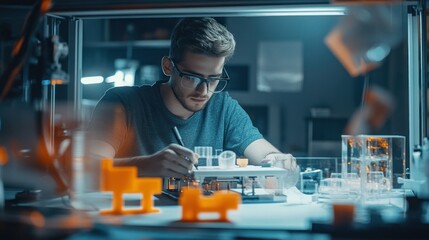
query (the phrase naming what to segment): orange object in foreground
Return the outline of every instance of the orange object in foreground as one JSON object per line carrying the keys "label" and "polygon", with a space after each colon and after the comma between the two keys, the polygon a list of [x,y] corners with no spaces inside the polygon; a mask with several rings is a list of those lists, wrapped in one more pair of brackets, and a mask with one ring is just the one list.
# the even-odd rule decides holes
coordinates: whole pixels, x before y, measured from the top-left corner
{"label": "orange object in foreground", "polygon": [[0,146],[0,165],[5,165],[7,163],[8,159],[7,152],[5,147]]}
{"label": "orange object in foreground", "polygon": [[333,225],[336,226],[351,226],[353,222],[355,213],[355,208],[354,204],[350,203],[335,203],[332,205],[333,211]]}
{"label": "orange object in foreground", "polygon": [[[117,167],[113,166],[113,160],[109,159],[102,159],[101,164],[100,191],[106,191],[113,192],[112,209],[108,210],[101,210],[100,213],[105,214],[128,214],[147,213],[158,212],[161,210],[154,208],[153,195],[162,193],[162,178],[138,178],[137,168],[132,166],[119,166]],[[142,197],[141,204],[142,208],[134,209],[123,209],[123,193],[142,193]]]}
{"label": "orange object in foreground", "polygon": [[241,196],[237,193],[229,191],[215,191],[213,195],[209,196],[203,196],[199,188],[183,188],[179,199],[179,203],[182,207],[182,221],[208,221],[206,220],[200,220],[198,216],[200,213],[207,212],[216,212],[219,214],[219,218],[214,220],[226,222],[228,221],[227,214],[227,210],[235,210],[241,202]]}

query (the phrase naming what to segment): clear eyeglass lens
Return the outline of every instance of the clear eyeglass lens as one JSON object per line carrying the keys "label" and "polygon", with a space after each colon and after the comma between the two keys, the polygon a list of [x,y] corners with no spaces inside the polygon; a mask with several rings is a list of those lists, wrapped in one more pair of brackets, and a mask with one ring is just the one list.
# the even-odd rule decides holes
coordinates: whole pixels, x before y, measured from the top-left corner
{"label": "clear eyeglass lens", "polygon": [[217,85],[214,91],[215,92],[219,92],[223,90],[224,90],[225,86],[226,88],[227,82],[226,80],[219,80]]}
{"label": "clear eyeglass lens", "polygon": [[201,80],[199,78],[191,76],[186,76],[186,75],[182,77],[182,84],[184,87],[191,88],[195,88],[199,84]]}
{"label": "clear eyeglass lens", "polygon": [[[186,76],[186,75],[182,77],[182,83],[183,87],[190,88],[196,88],[203,80],[200,78],[192,76]],[[225,87],[227,83],[227,81],[225,80],[211,80],[207,83],[209,83],[209,91],[212,92],[218,92],[222,91]]]}

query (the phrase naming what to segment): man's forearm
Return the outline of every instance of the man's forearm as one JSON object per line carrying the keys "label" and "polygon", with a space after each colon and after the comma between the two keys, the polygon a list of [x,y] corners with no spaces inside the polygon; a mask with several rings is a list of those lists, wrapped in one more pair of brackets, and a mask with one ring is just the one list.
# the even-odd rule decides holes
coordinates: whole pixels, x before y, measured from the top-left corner
{"label": "man's forearm", "polygon": [[264,139],[260,139],[251,143],[246,149],[244,153],[245,155],[249,160],[250,164],[255,165],[260,165],[261,161],[262,160],[270,153],[278,152],[277,153],[281,152],[270,143],[266,140]]}
{"label": "man's forearm", "polygon": [[127,157],[125,158],[114,158],[114,165],[117,166],[134,166],[135,164],[135,157]]}

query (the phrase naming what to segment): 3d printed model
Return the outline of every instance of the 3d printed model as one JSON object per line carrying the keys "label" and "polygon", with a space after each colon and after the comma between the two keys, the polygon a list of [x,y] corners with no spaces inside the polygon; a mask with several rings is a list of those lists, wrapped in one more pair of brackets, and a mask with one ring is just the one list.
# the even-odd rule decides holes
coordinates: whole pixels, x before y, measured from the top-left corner
{"label": "3d printed model", "polygon": [[[138,178],[137,168],[135,167],[122,166],[114,167],[112,159],[105,159],[100,162],[101,164],[100,191],[108,191],[113,192],[112,209],[99,211],[102,214],[127,214],[148,213],[159,212],[160,209],[154,208],[153,195],[162,193],[162,178]],[[142,208],[134,209],[123,209],[123,193],[141,193],[142,195],[141,204]]]}
{"label": "3d printed model", "polygon": [[207,212],[215,212],[219,213],[219,219],[213,219],[219,221],[226,222],[228,221],[227,214],[227,210],[236,210],[241,202],[241,196],[237,193],[229,191],[216,191],[213,195],[209,196],[203,196],[201,190],[198,188],[189,188],[187,189],[183,188],[179,199],[179,203],[182,207],[182,221],[208,221],[206,220],[200,220],[198,216],[200,213]]}

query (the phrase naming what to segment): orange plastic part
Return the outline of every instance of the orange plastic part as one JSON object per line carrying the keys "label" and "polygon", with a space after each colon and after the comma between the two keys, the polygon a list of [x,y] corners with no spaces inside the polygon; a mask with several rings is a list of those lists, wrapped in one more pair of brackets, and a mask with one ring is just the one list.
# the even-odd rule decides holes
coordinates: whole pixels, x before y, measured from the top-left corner
{"label": "orange plastic part", "polygon": [[208,221],[206,220],[200,220],[198,216],[200,213],[207,212],[216,212],[219,214],[219,218],[214,220],[225,222],[228,222],[227,214],[228,210],[236,210],[241,202],[241,196],[237,193],[225,190],[221,191],[216,191],[213,195],[209,196],[203,196],[199,188],[184,188],[180,194],[179,203],[182,207],[182,221]]}
{"label": "orange plastic part", "polygon": [[351,203],[336,203],[332,205],[332,206],[334,218],[333,219],[333,225],[338,227],[345,226],[350,226],[353,224],[355,212],[355,205]]}
{"label": "orange plastic part", "polygon": [[7,152],[5,147],[0,146],[0,165],[5,165],[7,163],[8,159]]}
{"label": "orange plastic part", "polygon": [[[149,213],[158,212],[161,210],[154,208],[153,195],[162,193],[162,178],[138,178],[137,168],[132,166],[122,166],[114,167],[112,159],[102,159],[101,164],[100,191],[106,191],[113,192],[112,209],[99,211],[102,214],[126,214]],[[124,202],[123,199],[123,193],[142,193],[141,208],[135,209],[123,209]]]}

